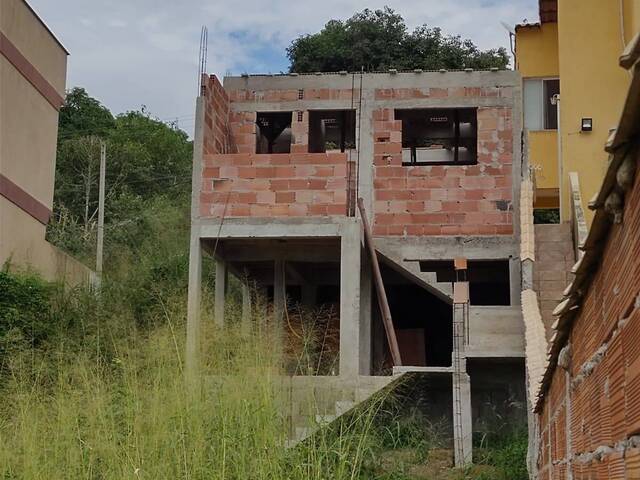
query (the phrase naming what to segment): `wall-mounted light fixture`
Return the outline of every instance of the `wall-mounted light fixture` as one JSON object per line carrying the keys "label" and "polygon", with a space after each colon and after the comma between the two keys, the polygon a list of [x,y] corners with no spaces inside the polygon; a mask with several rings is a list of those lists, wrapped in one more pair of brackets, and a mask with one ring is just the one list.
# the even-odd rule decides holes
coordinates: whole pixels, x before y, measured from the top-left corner
{"label": "wall-mounted light fixture", "polygon": [[582,118],[581,121],[581,131],[584,132],[588,132],[592,131],[593,125],[593,119],[591,118]]}

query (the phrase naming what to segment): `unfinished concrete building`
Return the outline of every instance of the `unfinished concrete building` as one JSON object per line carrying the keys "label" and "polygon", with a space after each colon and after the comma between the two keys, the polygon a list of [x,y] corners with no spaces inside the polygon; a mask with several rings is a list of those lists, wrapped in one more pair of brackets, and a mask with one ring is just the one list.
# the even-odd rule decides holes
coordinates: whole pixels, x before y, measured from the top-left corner
{"label": "unfinished concrete building", "polygon": [[[215,307],[217,323],[223,324],[226,283],[229,273],[258,286],[271,303],[274,325],[283,325],[283,312],[295,302],[314,308],[326,304],[337,305],[339,338],[336,367],[313,377],[292,376],[291,382],[310,388],[321,383],[354,387],[351,402],[359,401],[406,371],[430,379],[428,395],[451,420],[457,465],[470,462],[473,428],[482,420],[485,410],[503,403],[525,403],[523,322],[520,306],[520,267],[521,91],[519,74],[510,71],[413,72],[253,75],[225,78],[222,85],[215,76],[203,76],[197,104],[194,158],[189,298],[188,359],[193,367],[197,358],[202,256],[214,252],[216,265]],[[245,308],[250,308],[249,288],[245,288]]]}

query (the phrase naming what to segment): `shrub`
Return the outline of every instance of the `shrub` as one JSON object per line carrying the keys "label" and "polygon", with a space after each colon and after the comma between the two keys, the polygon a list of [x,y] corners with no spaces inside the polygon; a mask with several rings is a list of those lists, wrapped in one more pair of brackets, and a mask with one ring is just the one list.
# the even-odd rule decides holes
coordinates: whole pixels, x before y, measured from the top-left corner
{"label": "shrub", "polygon": [[34,275],[29,274],[19,275],[11,273],[6,269],[0,272],[0,359],[6,350],[10,350],[12,345],[23,342],[30,345],[38,344],[51,333],[53,326],[51,322],[50,307],[50,301],[53,287]]}

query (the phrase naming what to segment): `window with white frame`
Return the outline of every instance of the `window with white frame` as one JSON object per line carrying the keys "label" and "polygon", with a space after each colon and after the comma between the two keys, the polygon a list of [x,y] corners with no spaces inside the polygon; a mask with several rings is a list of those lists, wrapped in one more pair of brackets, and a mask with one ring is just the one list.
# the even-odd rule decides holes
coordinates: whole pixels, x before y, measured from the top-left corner
{"label": "window with white frame", "polygon": [[539,79],[524,79],[524,127],[530,130],[557,130],[558,125],[557,108],[552,102],[554,95],[560,94],[560,80],[557,78],[543,78]]}

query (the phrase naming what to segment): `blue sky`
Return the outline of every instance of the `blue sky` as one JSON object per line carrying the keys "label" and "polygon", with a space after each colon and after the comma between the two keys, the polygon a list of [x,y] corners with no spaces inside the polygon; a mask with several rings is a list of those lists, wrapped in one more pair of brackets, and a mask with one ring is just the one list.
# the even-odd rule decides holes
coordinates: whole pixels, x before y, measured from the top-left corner
{"label": "blue sky", "polygon": [[418,25],[440,26],[444,32],[470,38],[481,48],[508,47],[508,35],[501,22],[513,25],[524,20],[537,21],[537,0],[400,0],[396,1],[332,0],[314,1],[249,0],[27,0],[71,53],[68,64],[67,87],[82,86],[116,113],[139,108],[143,105],[155,116],[162,119],[177,119],[180,127],[192,133],[194,101],[197,90],[198,52],[201,25],[207,25],[209,32],[208,71],[217,74],[250,72],[255,73],[280,72],[288,68],[285,50],[291,40],[304,33],[317,32],[330,18],[344,19],[365,8],[375,9],[388,5],[402,15],[411,29]]}

